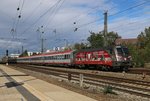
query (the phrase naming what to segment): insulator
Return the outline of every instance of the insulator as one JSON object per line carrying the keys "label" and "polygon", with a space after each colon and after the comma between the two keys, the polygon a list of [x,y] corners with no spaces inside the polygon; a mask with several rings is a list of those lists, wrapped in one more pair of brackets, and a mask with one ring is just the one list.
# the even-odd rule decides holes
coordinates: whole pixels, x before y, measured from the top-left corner
{"label": "insulator", "polygon": [[21,9],[18,7],[17,10],[18,11]]}
{"label": "insulator", "polygon": [[15,31],[13,27],[11,30],[13,33]]}
{"label": "insulator", "polygon": [[18,18],[21,18],[21,15],[19,15]]}
{"label": "insulator", "polygon": [[78,28],[76,28],[75,27],[74,32],[78,30]]}

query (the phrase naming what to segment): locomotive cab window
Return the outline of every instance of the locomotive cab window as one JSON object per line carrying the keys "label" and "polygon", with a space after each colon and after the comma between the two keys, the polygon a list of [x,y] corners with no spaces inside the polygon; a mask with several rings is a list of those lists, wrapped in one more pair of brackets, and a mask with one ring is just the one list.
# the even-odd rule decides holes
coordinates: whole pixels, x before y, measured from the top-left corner
{"label": "locomotive cab window", "polygon": [[129,55],[129,51],[128,48],[123,48],[123,51],[125,55]]}
{"label": "locomotive cab window", "polygon": [[117,50],[118,55],[129,55],[129,52],[127,48],[116,48]]}
{"label": "locomotive cab window", "polygon": [[122,55],[123,53],[122,48],[116,48],[117,50],[118,55]]}

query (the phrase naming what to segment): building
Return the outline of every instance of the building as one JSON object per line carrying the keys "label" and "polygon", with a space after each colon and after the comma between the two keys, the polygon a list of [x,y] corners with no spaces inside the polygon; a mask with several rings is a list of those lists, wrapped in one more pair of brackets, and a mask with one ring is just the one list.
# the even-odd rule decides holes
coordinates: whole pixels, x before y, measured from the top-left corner
{"label": "building", "polygon": [[115,44],[117,45],[124,44],[128,44],[137,45],[138,41],[138,39],[136,38],[124,39],[118,38],[120,39],[116,39]]}
{"label": "building", "polygon": [[12,58],[16,58],[19,57],[20,54],[10,54],[11,59]]}

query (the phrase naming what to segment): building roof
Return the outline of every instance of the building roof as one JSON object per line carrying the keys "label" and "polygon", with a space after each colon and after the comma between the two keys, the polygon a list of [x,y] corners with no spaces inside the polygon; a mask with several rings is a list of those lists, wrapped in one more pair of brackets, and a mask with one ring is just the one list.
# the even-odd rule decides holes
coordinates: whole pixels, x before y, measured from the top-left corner
{"label": "building roof", "polygon": [[123,39],[119,38],[121,39],[116,39],[115,43],[116,45],[125,44],[137,44],[138,40],[137,38],[124,39]]}

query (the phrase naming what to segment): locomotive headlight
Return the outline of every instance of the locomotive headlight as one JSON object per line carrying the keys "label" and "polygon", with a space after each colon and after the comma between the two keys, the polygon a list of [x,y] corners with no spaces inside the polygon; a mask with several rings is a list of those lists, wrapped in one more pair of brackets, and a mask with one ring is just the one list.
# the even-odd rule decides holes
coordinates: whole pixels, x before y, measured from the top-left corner
{"label": "locomotive headlight", "polygon": [[125,62],[127,59],[128,58],[124,58]]}
{"label": "locomotive headlight", "polygon": [[117,56],[117,61],[122,61],[123,59],[123,57],[121,56]]}
{"label": "locomotive headlight", "polygon": [[132,57],[130,56],[127,57],[132,61]]}

